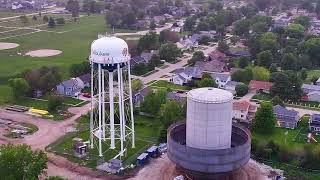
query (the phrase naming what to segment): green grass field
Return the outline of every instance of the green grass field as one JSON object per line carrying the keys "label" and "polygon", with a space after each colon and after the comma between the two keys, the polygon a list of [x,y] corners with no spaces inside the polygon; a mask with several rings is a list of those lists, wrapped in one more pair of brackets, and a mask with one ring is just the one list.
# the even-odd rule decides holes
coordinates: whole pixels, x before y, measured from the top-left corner
{"label": "green grass field", "polygon": [[[65,24],[49,30],[54,32],[43,31],[28,35],[10,38],[5,40],[0,40],[1,41],[21,44],[18,48],[7,50],[0,50],[0,61],[2,65],[0,67],[0,104],[7,102],[11,99],[10,90],[6,85],[8,79],[24,70],[38,68],[42,66],[58,66],[62,73],[64,79],[69,78],[69,68],[72,64],[86,61],[89,55],[91,42],[96,39],[98,34],[104,34],[107,32],[111,32],[110,28],[105,25],[104,15],[93,15],[82,17],[79,21]],[[17,53],[25,53],[31,50],[36,50],[38,49],[55,49],[63,51],[63,53],[57,56],[41,58],[30,57],[18,55]],[[129,32],[126,30],[116,30],[116,32]]]}
{"label": "green grass field", "polygon": [[186,86],[177,85],[167,81],[163,80],[160,80],[156,82],[151,85],[151,87],[159,88],[163,88],[167,89],[169,88],[173,90],[187,90],[190,88]]}
{"label": "green grass field", "polygon": [[[277,144],[286,148],[293,152],[301,150],[307,144],[313,147],[319,147],[320,137],[319,135],[314,138],[319,142],[314,142],[308,143],[307,140],[308,126],[309,116],[304,116],[298,124],[298,127],[295,129],[276,128],[273,134],[264,135],[253,133],[253,139],[258,141],[258,142],[262,141],[266,141],[273,140]],[[261,161],[266,164],[271,166],[274,168],[278,168],[284,170],[285,176],[289,179],[306,179],[315,180],[319,179],[320,171],[309,171],[296,167],[296,164],[294,162],[286,163],[279,162],[276,158],[266,159],[262,159],[259,157],[252,157],[255,159]]]}
{"label": "green grass field", "polygon": [[[298,126],[296,129],[276,128],[273,134],[261,134],[253,133],[253,139],[266,141],[273,140],[275,143],[288,148],[291,150],[293,150],[301,148],[305,145],[307,144],[306,137],[307,139],[308,127],[309,117],[307,116],[303,116],[298,124]],[[320,146],[319,141],[320,143],[320,136],[318,136],[314,137],[318,140],[318,143],[313,142],[312,145],[315,146]]]}
{"label": "green grass field", "polygon": [[307,75],[306,82],[310,83],[312,78],[315,77],[320,77],[320,70],[309,70],[307,73]]}
{"label": "green grass field", "polygon": [[[77,157],[73,155],[73,138],[81,138],[85,141],[89,139],[89,132],[88,128],[89,118],[85,116],[78,120],[76,127],[81,131],[77,132],[68,134],[54,143],[48,146],[47,149],[65,157],[72,161],[91,168],[95,168],[97,164],[97,160],[99,159],[96,143],[94,149],[90,149],[88,155],[82,159]],[[136,148],[132,149],[130,143],[127,144],[128,150],[123,160],[125,166],[135,162],[136,158],[139,154],[143,152],[154,143],[156,142],[158,135],[158,130],[160,129],[161,123],[157,123],[152,119],[147,117],[141,116],[135,116],[136,143],[135,141]],[[107,150],[104,153],[104,159],[108,160],[112,158],[116,155],[120,148],[120,144],[118,143],[116,144],[117,150],[108,149],[110,141],[103,142],[103,148]]]}

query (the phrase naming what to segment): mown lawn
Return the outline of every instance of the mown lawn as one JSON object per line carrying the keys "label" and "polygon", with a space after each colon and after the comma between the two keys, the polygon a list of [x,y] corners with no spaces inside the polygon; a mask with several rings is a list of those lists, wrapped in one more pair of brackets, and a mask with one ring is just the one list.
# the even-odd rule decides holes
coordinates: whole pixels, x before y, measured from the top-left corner
{"label": "mown lawn", "polygon": [[163,80],[160,80],[156,82],[151,85],[151,87],[162,88],[164,88],[169,89],[167,88],[174,90],[187,90],[190,88],[186,86],[177,85],[167,81]]}
{"label": "mown lawn", "polygon": [[[293,150],[296,149],[302,148],[303,146],[307,144],[306,137],[307,139],[308,128],[309,116],[303,116],[298,124],[298,126],[296,129],[276,128],[273,134],[261,134],[253,133],[253,139],[266,141],[273,140],[275,143]],[[316,146],[320,146],[320,144],[319,143],[315,143],[312,145]],[[319,135],[315,138],[320,141],[320,139]]]}
{"label": "mown lawn", "polygon": [[312,78],[315,77],[319,78],[320,76],[320,70],[309,70],[307,71],[307,75],[306,82],[309,83],[310,83]]}
{"label": "mown lawn", "polygon": [[[257,142],[264,141],[269,142],[267,141],[273,140],[277,144],[288,149],[292,152],[298,151],[302,149],[306,144],[310,145],[314,147],[320,146],[319,141],[320,143],[320,136],[315,137],[318,142],[307,143],[307,139],[309,116],[304,116],[299,123],[297,128],[293,130],[291,129],[280,128],[276,128],[274,134],[263,135],[255,133],[252,134],[254,140],[257,140]],[[274,157],[270,159],[262,159],[258,157],[253,156],[253,158],[264,163],[273,167],[284,170],[285,177],[289,179],[317,180],[318,180],[320,175],[320,171],[308,171],[297,167],[297,166],[294,162],[286,163],[279,162],[279,160]]]}
{"label": "mown lawn", "polygon": [[[88,154],[85,158],[81,159],[73,156],[73,148],[74,138],[80,138],[85,141],[89,140],[89,127],[89,116],[84,116],[78,120],[77,127],[80,131],[78,132],[68,134],[54,143],[48,146],[47,149],[49,149],[60,155],[67,157],[68,159],[72,161],[91,168],[95,168],[97,164],[97,160],[99,159],[98,152],[97,144],[95,144],[94,149],[90,149]],[[136,146],[133,150],[131,147],[131,143],[127,142],[128,151],[126,152],[126,156],[124,157],[125,165],[127,165],[135,162],[136,157],[143,152],[154,143],[156,143],[156,137],[159,135],[155,132],[160,129],[159,126],[161,124],[152,122],[154,120],[144,116],[135,116],[135,121],[136,139],[135,144]],[[116,150],[108,150],[109,144],[110,146],[110,141],[105,141],[102,146],[105,150],[104,155],[104,159],[108,160],[114,157],[118,152],[120,148],[120,142],[116,143]]]}
{"label": "mown lawn", "polygon": [[[96,39],[98,34],[104,34],[111,31],[109,27],[106,26],[103,15],[90,15],[92,16],[81,18],[79,21],[63,25],[49,30],[59,32],[61,33],[51,32],[40,32],[29,35],[11,38],[2,41],[16,43],[20,44],[20,46],[14,49],[0,51],[0,61],[2,65],[0,67],[0,105],[11,99],[10,90],[6,85],[8,79],[24,70],[38,68],[42,66],[58,66],[64,79],[69,78],[69,68],[72,64],[79,63],[86,61],[89,55],[91,42]],[[61,55],[51,57],[39,58],[18,55],[17,52],[25,53],[31,50],[36,50],[39,49],[55,49],[63,51]],[[124,32],[128,30],[116,30],[116,32]]]}
{"label": "mown lawn", "polygon": [[263,93],[259,93],[261,94],[257,94],[252,97],[252,99],[256,99],[266,101],[270,101],[272,98],[273,97],[269,94]]}

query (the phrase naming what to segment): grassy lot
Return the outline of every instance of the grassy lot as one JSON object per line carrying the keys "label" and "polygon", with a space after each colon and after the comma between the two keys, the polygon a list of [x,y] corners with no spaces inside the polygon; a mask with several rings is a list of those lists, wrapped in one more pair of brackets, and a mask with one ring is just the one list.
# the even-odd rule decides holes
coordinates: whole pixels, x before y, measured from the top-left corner
{"label": "grassy lot", "polygon": [[[73,155],[73,139],[77,137],[77,138],[81,138],[85,141],[89,139],[89,132],[88,128],[89,118],[85,116],[78,120],[77,127],[80,131],[75,133],[70,133],[65,136],[56,142],[48,146],[47,148],[54,152],[67,158],[72,161],[91,168],[96,168],[97,160],[99,159],[98,154],[97,147],[89,151],[89,154],[83,159],[78,158]],[[131,144],[129,143],[127,144],[128,150],[124,159],[126,165],[133,163],[138,155],[144,151],[150,146],[155,143],[158,135],[158,131],[161,124],[156,122],[152,119],[147,117],[141,116],[136,116],[135,119],[136,141],[136,148],[131,150]],[[105,150],[106,148],[106,152],[104,152],[104,159],[107,160],[113,158],[117,153],[120,148],[119,142],[116,145],[118,151],[112,150],[107,150],[107,147],[109,147],[109,140],[102,144]]]}
{"label": "grassy lot", "polygon": [[20,15],[25,14],[23,13],[16,12],[6,9],[4,9],[0,8],[0,18],[9,17]]}
{"label": "grassy lot", "polygon": [[167,81],[163,80],[161,80],[157,81],[158,82],[152,84],[151,87],[162,88],[169,88],[175,90],[189,90],[189,87],[186,86],[176,85]]}
{"label": "grassy lot", "polygon": [[252,99],[255,99],[265,101],[269,101],[273,98],[272,97],[270,94],[263,93],[259,93],[261,94],[257,94],[252,97]]}
{"label": "grassy lot", "polygon": [[19,124],[25,127],[29,128],[28,135],[30,135],[38,131],[38,127],[35,125],[27,123],[21,123]]}
{"label": "grassy lot", "polygon": [[[0,67],[0,103],[8,102],[11,99],[9,89],[6,85],[8,79],[26,69],[31,69],[38,68],[45,65],[48,66],[58,66],[62,73],[64,79],[69,78],[69,72],[68,70],[71,65],[75,63],[84,62],[89,55],[91,42],[96,39],[98,34],[105,34],[106,31],[111,32],[110,28],[105,25],[104,15],[91,15],[91,16],[82,18],[76,22],[63,25],[49,30],[61,32],[60,33],[50,32],[40,32],[29,35],[12,38],[5,40],[7,42],[17,43],[21,45],[17,48],[8,50],[2,50],[0,54],[0,60],[2,65]],[[37,49],[57,49],[63,51],[63,53],[57,56],[42,58],[37,58],[17,55],[17,52],[25,53],[31,50],[35,50]],[[124,32],[127,30],[116,30],[116,32]]]}
{"label": "grassy lot", "polygon": [[[298,126],[296,129],[276,128],[274,133],[266,135],[262,134],[253,133],[253,139],[267,141],[272,140],[276,143],[282,146],[282,145],[292,150],[301,148],[307,143],[306,139],[308,131],[308,126],[309,118],[308,116],[304,116],[298,124]],[[318,143],[311,144],[315,146],[320,146],[320,144]],[[318,136],[315,138],[320,141],[320,137]]]}
{"label": "grassy lot", "polygon": [[309,70],[308,72],[307,70],[307,75],[306,82],[310,83],[312,78],[315,77],[320,77],[320,70]]}
{"label": "grassy lot", "polygon": [[[276,128],[273,134],[264,135],[253,133],[253,139],[258,141],[266,141],[273,140],[277,145],[283,146],[287,148],[292,152],[301,150],[304,145],[308,144],[314,147],[320,146],[319,141],[320,143],[320,136],[315,137],[318,143],[312,142],[312,144],[307,143],[306,139],[308,131],[308,125],[309,117],[304,115],[299,123],[297,128],[293,130],[291,129],[280,128]],[[281,169],[285,171],[285,176],[290,179],[292,178],[310,180],[315,180],[319,179],[320,171],[310,171],[304,170],[296,166],[293,162],[289,163],[285,163],[279,162],[276,158],[266,159],[262,159],[259,157],[252,157],[255,159],[273,167]]]}
{"label": "grassy lot", "polygon": [[159,71],[160,70],[155,70],[157,69],[150,71],[140,76],[145,77],[146,77]]}

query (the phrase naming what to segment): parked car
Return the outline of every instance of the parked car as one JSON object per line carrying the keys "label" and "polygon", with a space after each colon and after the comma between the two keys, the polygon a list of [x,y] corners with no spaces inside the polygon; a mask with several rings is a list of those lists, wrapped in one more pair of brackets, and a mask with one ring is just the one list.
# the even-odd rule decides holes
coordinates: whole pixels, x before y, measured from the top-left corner
{"label": "parked car", "polygon": [[89,93],[83,93],[82,95],[84,96],[82,97],[91,98],[91,94]]}

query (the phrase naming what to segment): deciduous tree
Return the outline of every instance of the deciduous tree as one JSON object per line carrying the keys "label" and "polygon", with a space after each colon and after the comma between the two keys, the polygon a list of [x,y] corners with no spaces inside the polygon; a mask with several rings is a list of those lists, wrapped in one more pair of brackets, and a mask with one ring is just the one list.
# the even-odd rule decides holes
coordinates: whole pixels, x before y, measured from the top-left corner
{"label": "deciduous tree", "polygon": [[273,108],[271,103],[263,102],[258,109],[253,120],[253,128],[254,132],[265,134],[272,134],[274,129],[275,129],[275,124],[276,120],[275,116],[273,112]]}
{"label": "deciduous tree", "polygon": [[0,169],[1,179],[10,179],[14,180],[23,179],[38,179],[40,175],[44,174],[47,167],[47,163],[48,159],[44,151],[32,151],[30,147],[24,144],[15,146],[11,144],[6,145],[0,145]]}

